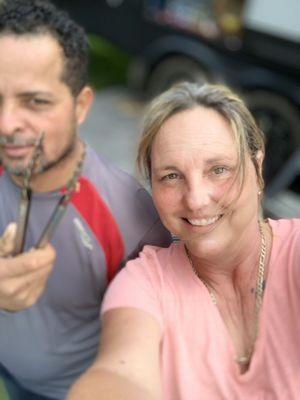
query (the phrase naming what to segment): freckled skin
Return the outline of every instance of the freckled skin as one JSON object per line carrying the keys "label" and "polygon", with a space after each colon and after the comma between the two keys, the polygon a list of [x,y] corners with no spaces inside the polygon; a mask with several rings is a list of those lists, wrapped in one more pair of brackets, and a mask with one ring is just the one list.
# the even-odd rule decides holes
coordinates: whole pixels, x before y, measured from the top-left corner
{"label": "freckled skin", "polygon": [[[245,227],[257,226],[258,202],[257,194],[258,186],[255,169],[250,159],[247,159],[246,170],[246,177],[241,194],[235,202],[240,189],[239,180],[235,180],[238,158],[237,151],[231,127],[227,120],[213,109],[199,107],[178,113],[171,117],[163,124],[154,141],[152,149],[152,190],[154,201],[163,222],[172,233],[180,237],[192,251],[209,257],[211,255],[223,257],[229,249],[233,249],[243,240]],[[204,226],[196,226],[189,223],[188,219],[206,219],[216,216],[221,217],[215,223]]]}
{"label": "freckled skin", "polygon": [[[50,171],[39,182],[43,187],[47,177],[47,182],[54,181],[61,182],[63,173],[68,179],[81,153],[81,148],[77,134],[77,126],[84,121],[90,102],[88,100],[85,105],[82,99],[87,91],[87,87],[75,98],[72,94],[70,89],[61,79],[64,64],[64,60],[61,48],[55,39],[48,34],[35,36],[25,35],[18,37],[11,35],[0,36],[0,55],[1,59],[0,68],[0,135],[2,142],[0,146],[0,158],[3,165],[13,174],[17,175],[24,172],[33,154],[34,148],[33,144],[44,131],[44,137],[41,156],[39,161],[43,168]],[[11,145],[3,144],[4,140],[8,141]]]}

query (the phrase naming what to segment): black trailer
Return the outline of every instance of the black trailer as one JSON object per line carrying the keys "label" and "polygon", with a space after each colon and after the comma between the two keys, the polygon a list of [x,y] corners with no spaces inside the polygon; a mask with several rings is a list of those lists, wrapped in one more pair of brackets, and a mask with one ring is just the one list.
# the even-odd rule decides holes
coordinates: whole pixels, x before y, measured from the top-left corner
{"label": "black trailer", "polygon": [[[101,35],[133,56],[129,74],[129,83],[151,96],[165,89],[174,82],[182,80],[221,82],[225,82],[243,94],[250,108],[267,137],[267,156],[265,166],[265,178],[268,183],[274,182],[283,166],[288,164],[300,146],[300,115],[299,111],[300,99],[300,9],[298,0],[288,0],[283,3],[270,0],[105,0],[65,1],[55,1],[64,8],[90,32]],[[298,174],[292,182],[293,187],[298,189]]]}

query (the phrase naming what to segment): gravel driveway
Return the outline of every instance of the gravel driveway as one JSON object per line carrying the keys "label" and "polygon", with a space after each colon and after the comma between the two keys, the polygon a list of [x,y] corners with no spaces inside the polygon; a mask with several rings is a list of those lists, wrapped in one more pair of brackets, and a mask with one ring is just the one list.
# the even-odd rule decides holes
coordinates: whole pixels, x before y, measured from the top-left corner
{"label": "gravel driveway", "polygon": [[126,88],[120,87],[116,87],[97,92],[95,95],[95,100],[87,120],[80,129],[81,136],[100,154],[109,159],[131,174],[135,174],[135,163],[136,151],[139,135],[139,126],[143,109],[143,104],[132,94]]}

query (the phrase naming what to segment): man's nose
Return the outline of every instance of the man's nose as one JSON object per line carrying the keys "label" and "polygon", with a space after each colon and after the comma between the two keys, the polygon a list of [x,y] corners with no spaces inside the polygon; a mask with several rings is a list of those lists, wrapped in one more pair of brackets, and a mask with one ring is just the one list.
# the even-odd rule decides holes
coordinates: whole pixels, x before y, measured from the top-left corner
{"label": "man's nose", "polygon": [[0,135],[5,136],[9,136],[21,131],[22,127],[22,121],[20,113],[16,109],[13,105],[2,105],[4,104],[0,105]]}

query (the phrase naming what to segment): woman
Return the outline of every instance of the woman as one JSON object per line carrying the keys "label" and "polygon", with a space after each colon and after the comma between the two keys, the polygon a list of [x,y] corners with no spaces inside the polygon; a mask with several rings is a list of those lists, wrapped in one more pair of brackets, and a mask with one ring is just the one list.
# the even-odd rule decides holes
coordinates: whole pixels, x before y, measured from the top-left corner
{"label": "woman", "polygon": [[229,400],[267,399],[272,400],[297,400],[300,393],[300,322],[298,317],[300,300],[300,270],[298,264],[300,252],[300,220],[263,220],[261,216],[261,201],[263,185],[262,168],[264,153],[264,138],[241,99],[224,87],[183,83],[172,88],[153,101],[146,116],[143,136],[139,147],[138,162],[150,178],[154,201],[164,225],[179,239],[167,249],[146,246],[138,259],[129,262],[112,284],[106,295],[102,312],[103,330],[99,356],[90,370],[80,379],[71,392],[70,400],[98,399]]}

